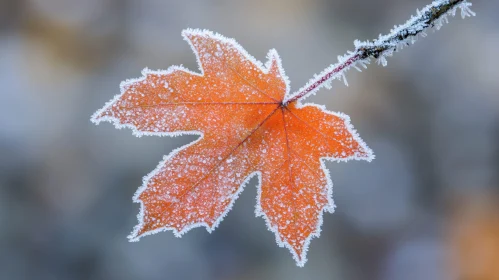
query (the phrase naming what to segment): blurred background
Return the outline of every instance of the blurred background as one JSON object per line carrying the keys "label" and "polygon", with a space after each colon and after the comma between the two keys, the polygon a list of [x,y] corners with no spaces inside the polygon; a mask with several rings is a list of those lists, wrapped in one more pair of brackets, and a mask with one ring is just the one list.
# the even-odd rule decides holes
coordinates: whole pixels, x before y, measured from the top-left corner
{"label": "blurred background", "polygon": [[129,243],[126,237],[135,224],[139,205],[132,203],[132,196],[146,174],[171,150],[195,139],[191,136],[172,138],[134,137],[130,130],[118,130],[108,123],[96,126],[89,122],[90,115],[118,93],[120,80],[141,76],[142,68],[163,69],[178,63],[197,71],[194,55],[179,33],[185,28],[206,28],[234,38],[257,59],[264,60],[268,49],[277,48],[294,91],[352,47],[353,40],[373,38],[405,20],[430,0],[283,0],[271,1],[199,0],[179,1],[157,0],[0,0],[0,279],[275,279],[498,280],[499,276],[499,59],[497,52],[499,41],[499,1],[472,1],[478,16],[470,19],[454,19],[440,31],[395,55],[385,68],[373,64],[362,73],[348,72],[349,88],[338,82],[308,100],[327,105],[328,109],[347,113],[358,131],[377,156],[374,162],[328,163],[335,186],[334,199],[338,207],[335,214],[326,214],[321,237],[312,241],[305,268],[297,268],[288,250],[277,247],[273,233],[267,230],[263,219],[254,217],[257,179],[252,180],[229,214],[214,233],[209,234],[203,229],[195,229],[179,239],[169,232],[147,237],[136,243]]}

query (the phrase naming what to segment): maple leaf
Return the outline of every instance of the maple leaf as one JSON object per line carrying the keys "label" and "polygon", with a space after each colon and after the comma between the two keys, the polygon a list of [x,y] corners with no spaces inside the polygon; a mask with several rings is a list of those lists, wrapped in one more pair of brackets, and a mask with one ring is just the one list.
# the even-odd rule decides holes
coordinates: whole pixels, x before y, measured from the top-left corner
{"label": "maple leaf", "polygon": [[282,68],[280,58],[275,50],[268,51],[268,62],[264,65],[251,56],[235,41],[209,31],[187,29],[181,33],[196,54],[201,73],[196,73],[179,66],[173,66],[165,71],[144,70],[142,78],[124,81],[121,85],[121,93],[93,115],[92,122],[111,121],[117,128],[128,127],[137,135],[175,136],[185,134],[199,134],[199,139],[172,152],[146,177],[134,197],[134,201],[140,203],[139,223],[129,237],[132,242],[143,236],[171,229],[177,237],[193,228],[203,226],[210,232],[219,224],[250,179],[255,176],[259,178],[256,215],[264,218],[269,229],[275,233],[277,243],[288,248],[300,267],[306,262],[306,253],[311,238],[319,236],[323,212],[333,212],[335,207],[332,198],[332,183],[323,160],[344,161],[352,159],[371,161],[373,157],[372,152],[356,133],[346,115],[327,111],[322,107],[312,104],[301,104],[299,100],[288,103],[283,102],[289,94],[289,83]]}

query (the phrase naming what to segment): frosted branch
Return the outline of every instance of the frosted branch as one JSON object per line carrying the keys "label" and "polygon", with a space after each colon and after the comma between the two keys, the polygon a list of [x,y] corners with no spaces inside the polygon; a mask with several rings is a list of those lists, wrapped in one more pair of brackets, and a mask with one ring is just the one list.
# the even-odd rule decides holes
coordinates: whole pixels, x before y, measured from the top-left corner
{"label": "frosted branch", "polygon": [[341,79],[346,83],[345,72],[353,67],[361,72],[361,67],[367,68],[366,64],[370,63],[371,58],[375,58],[381,65],[386,66],[387,62],[386,57],[391,56],[405,46],[409,46],[415,42],[418,36],[425,37],[428,30],[433,29],[439,30],[444,23],[448,23],[448,16],[455,16],[457,10],[460,9],[462,18],[475,16],[475,13],[469,8],[473,5],[466,0],[439,0],[433,2],[421,10],[417,10],[417,14],[413,16],[405,23],[399,26],[394,26],[390,33],[385,35],[379,35],[378,39],[362,42],[358,40],[354,41],[355,51],[349,51],[343,56],[338,56],[338,63],[331,65],[313,78],[303,87],[296,92],[286,97],[283,103],[288,104],[316,93],[323,86],[330,87],[330,83],[335,79]]}

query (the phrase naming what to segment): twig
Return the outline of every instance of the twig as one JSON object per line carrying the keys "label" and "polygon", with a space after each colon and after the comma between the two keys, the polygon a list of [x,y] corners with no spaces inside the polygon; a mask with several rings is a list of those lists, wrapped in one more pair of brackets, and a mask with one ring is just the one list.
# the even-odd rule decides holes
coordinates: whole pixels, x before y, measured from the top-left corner
{"label": "twig", "polygon": [[448,16],[455,16],[456,10],[460,8],[462,18],[475,16],[475,13],[469,8],[473,5],[465,0],[439,0],[433,2],[421,10],[417,10],[417,15],[411,17],[404,25],[396,26],[386,35],[379,35],[378,39],[362,42],[358,40],[354,41],[355,51],[348,51],[346,55],[338,57],[338,63],[331,65],[313,78],[303,87],[296,92],[286,97],[283,103],[285,105],[316,93],[323,86],[330,87],[330,83],[335,79],[342,79],[347,84],[345,76],[346,71],[353,67],[360,71],[359,65],[367,69],[366,64],[369,64],[371,58],[377,59],[378,63],[384,66],[387,64],[386,57],[401,49],[414,43],[418,36],[425,37],[428,29],[440,29],[443,24],[448,22]]}

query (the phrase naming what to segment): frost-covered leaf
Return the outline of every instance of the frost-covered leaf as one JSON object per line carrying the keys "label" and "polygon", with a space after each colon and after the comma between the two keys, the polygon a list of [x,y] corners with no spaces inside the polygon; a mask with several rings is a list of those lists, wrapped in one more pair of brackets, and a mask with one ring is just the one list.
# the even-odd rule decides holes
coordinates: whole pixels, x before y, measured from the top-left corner
{"label": "frost-covered leaf", "polygon": [[148,175],[133,200],[141,204],[139,223],[129,237],[133,242],[143,236],[170,229],[177,237],[193,228],[203,226],[210,232],[219,224],[251,177],[258,176],[259,180],[256,214],[264,218],[270,230],[275,233],[278,244],[289,248],[299,266],[304,264],[310,239],[319,235],[323,212],[333,212],[332,185],[323,160],[345,161],[351,159],[371,161],[373,154],[352,128],[348,116],[328,111],[314,104],[302,104],[298,101],[283,103],[289,92],[289,85],[276,50],[269,51],[267,65],[262,65],[233,40],[211,32],[191,29],[183,31],[184,37],[190,44],[197,57],[201,73],[196,73],[175,65],[164,71],[143,70],[143,78],[125,81],[121,86],[121,93],[92,116],[92,122],[111,121],[117,128],[130,127],[136,135],[174,136],[184,134],[195,134],[200,136],[198,140],[172,152]]}

